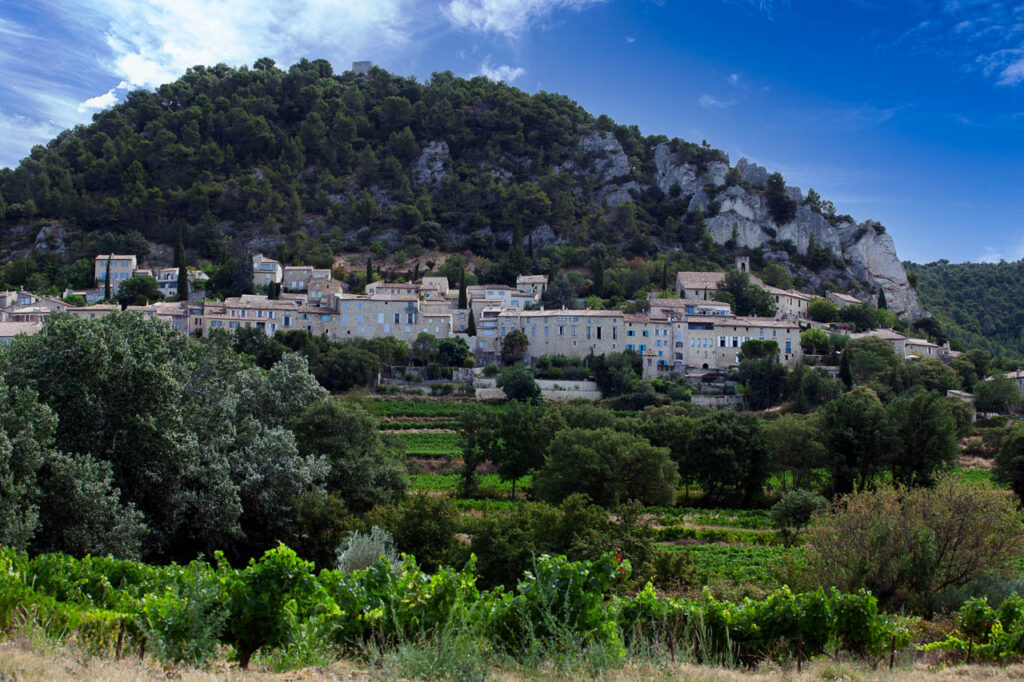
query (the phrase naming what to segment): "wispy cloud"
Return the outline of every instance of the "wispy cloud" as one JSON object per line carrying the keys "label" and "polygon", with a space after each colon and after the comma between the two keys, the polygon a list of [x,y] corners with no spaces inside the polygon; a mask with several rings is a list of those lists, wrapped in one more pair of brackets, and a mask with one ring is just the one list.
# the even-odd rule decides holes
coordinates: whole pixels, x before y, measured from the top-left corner
{"label": "wispy cloud", "polygon": [[280,0],[271,4],[260,0],[214,0],[203,2],[192,0],[69,0],[52,4],[56,12],[86,15],[104,26],[103,35],[110,57],[105,65],[108,71],[133,87],[149,87],[172,80],[194,65],[224,63],[239,65],[267,56],[289,63],[309,54],[323,55],[343,65],[350,60],[385,57],[408,43],[416,4],[413,0],[375,0],[371,2],[331,2],[327,0]]}
{"label": "wispy cloud", "polygon": [[732,106],[736,103],[735,100],[731,100],[721,99],[709,94],[702,94],[698,100],[699,104],[706,109],[712,110],[717,109],[726,109]]}
{"label": "wispy cloud", "polygon": [[996,263],[1002,261],[1015,261],[1024,259],[1024,236],[1019,236],[1016,243],[1012,243],[999,247],[986,246],[983,252],[975,261],[980,262]]}
{"label": "wispy cloud", "polygon": [[97,110],[106,108],[111,106],[118,101],[118,91],[126,91],[129,84],[125,81],[121,81],[117,86],[102,94],[85,100],[78,105],[77,111],[81,113],[92,110]]}
{"label": "wispy cloud", "polygon": [[959,61],[963,69],[978,72],[1002,86],[1016,86],[1024,82],[1024,5],[1020,2],[995,2],[987,0],[947,0],[938,8],[930,7],[929,16],[901,34],[895,43],[912,47],[921,51]]}
{"label": "wispy cloud", "polygon": [[557,10],[572,10],[579,11],[591,6],[605,2],[607,0],[451,0],[443,9],[445,15],[453,26],[460,29],[471,29],[479,32],[500,34],[510,37],[517,37],[528,27],[546,18]]}
{"label": "wispy cloud", "polygon": [[480,68],[480,74],[494,81],[502,81],[510,84],[525,73],[525,69],[518,67],[513,67],[509,65],[491,66],[488,59],[484,61]]}

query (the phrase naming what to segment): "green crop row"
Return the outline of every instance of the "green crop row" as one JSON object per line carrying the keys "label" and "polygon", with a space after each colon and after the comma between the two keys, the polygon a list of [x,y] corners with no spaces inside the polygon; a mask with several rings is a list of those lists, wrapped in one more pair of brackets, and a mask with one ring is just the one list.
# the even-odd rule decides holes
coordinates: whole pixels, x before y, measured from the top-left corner
{"label": "green crop row", "polygon": [[432,456],[461,456],[462,452],[459,442],[459,435],[455,433],[410,433],[398,432],[397,436],[404,445],[407,455],[417,456],[421,455]]}
{"label": "green crop row", "polygon": [[779,537],[775,532],[740,529],[695,528],[683,526],[672,526],[657,529],[656,536],[659,541],[669,541],[686,539],[698,541],[704,543],[739,543],[751,545],[772,545],[781,543]]}
{"label": "green crop row", "polygon": [[718,580],[739,584],[754,583],[768,586],[779,583],[778,571],[788,562],[800,562],[807,552],[802,548],[787,548],[779,546],[710,545],[683,545],[664,547],[668,551],[679,551],[688,553],[696,572],[696,579],[706,584]]}
{"label": "green crop row", "polygon": [[110,560],[78,560],[61,555],[28,556],[0,548],[0,627],[30,618],[53,635],[93,644],[96,653],[109,655],[142,647],[163,662],[207,666],[222,644],[230,647],[241,668],[246,668],[253,654],[291,651],[293,665],[302,666],[301,650],[365,651],[367,641],[386,648],[458,632],[469,652],[541,661],[578,648],[600,649],[606,663],[623,662],[630,647],[639,652],[669,647],[698,662],[752,666],[764,659],[786,660],[840,650],[873,657],[894,644],[902,648],[910,644],[904,621],[878,612],[876,599],[867,592],[841,593],[835,590],[794,594],[786,587],[759,601],[721,602],[706,592],[701,600],[662,598],[648,584],[637,596],[614,596],[613,587],[630,575],[630,564],[608,553],[592,561],[569,562],[565,557],[541,555],[512,591],[478,589],[474,558],[460,571],[446,568],[425,575],[410,555],[397,567],[383,557],[369,567],[347,573],[331,569],[314,574],[313,566],[282,545],[240,569],[232,568],[220,555],[215,566],[202,562],[159,568]]}

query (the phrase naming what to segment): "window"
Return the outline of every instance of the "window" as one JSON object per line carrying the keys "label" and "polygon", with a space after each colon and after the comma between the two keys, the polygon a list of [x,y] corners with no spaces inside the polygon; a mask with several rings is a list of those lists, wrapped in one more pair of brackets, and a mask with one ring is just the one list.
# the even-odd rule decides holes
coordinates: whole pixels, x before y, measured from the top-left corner
{"label": "window", "polygon": [[789,354],[790,353],[792,352],[792,342],[788,340],[785,343],[785,353]]}
{"label": "window", "polygon": [[544,337],[549,337],[549,333],[550,329],[548,326],[545,326],[544,329]]}
{"label": "window", "polygon": [[343,323],[347,323],[348,321],[348,317],[347,313],[343,313],[342,316],[342,321]]}
{"label": "window", "polygon": [[559,326],[559,336],[564,336],[565,334],[565,327],[563,326]]}
{"label": "window", "polygon": [[586,330],[586,339],[589,340],[591,339],[591,327],[587,325]]}
{"label": "window", "polygon": [[613,327],[612,331],[613,335],[612,338],[613,340],[617,340],[618,336],[617,331],[617,327]]}
{"label": "window", "polygon": [[396,324],[400,323],[401,319],[400,321],[401,314],[396,312],[393,316],[393,322]]}
{"label": "window", "polygon": [[378,324],[383,324],[384,322],[384,313],[379,313],[378,316]]}
{"label": "window", "polygon": [[357,321],[360,325],[361,324],[364,322],[364,318],[363,314],[358,314],[357,317]]}
{"label": "window", "polygon": [[321,321],[328,322],[330,321],[330,315],[328,314],[322,314],[321,317]]}

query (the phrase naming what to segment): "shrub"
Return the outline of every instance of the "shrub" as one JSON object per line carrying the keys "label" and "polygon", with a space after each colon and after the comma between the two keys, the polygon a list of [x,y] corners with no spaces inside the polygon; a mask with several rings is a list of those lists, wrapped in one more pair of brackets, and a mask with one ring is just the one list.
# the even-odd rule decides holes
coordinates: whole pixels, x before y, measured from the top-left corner
{"label": "shrub", "polygon": [[940,480],[936,487],[911,489],[887,487],[848,495],[842,499],[834,514],[819,516],[809,530],[808,539],[814,549],[808,560],[811,573],[823,586],[835,585],[844,590],[869,589],[886,609],[906,609],[920,613],[929,612],[931,596],[949,588],[961,587],[988,574],[1012,571],[1024,547],[1024,531],[1014,502],[1001,491],[949,477]]}
{"label": "shrub", "polygon": [[362,570],[374,564],[383,557],[394,567],[399,566],[399,559],[392,536],[389,532],[374,525],[369,533],[354,531],[349,535],[345,543],[338,549],[337,569],[343,573],[350,573],[357,570]]}

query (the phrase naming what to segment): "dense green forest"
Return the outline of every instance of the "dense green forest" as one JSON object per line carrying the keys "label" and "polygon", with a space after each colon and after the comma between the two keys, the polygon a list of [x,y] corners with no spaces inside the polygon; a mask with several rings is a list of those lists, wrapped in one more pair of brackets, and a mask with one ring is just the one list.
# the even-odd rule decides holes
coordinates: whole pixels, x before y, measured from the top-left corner
{"label": "dense green forest", "polygon": [[1024,261],[992,263],[950,263],[946,259],[927,264],[904,263],[910,277],[915,284],[922,306],[931,313],[954,341],[970,348],[985,348],[995,355],[1007,355],[1014,358],[1024,357],[1024,299],[1020,296],[1024,289]]}
{"label": "dense green forest", "polygon": [[[334,74],[328,61],[302,61],[285,71],[263,58],[251,68],[195,67],[174,83],[130,93],[124,103],[96,115],[92,124],[63,132],[45,147],[39,146],[16,169],[0,171],[0,216],[10,224],[41,218],[63,220],[77,231],[174,243],[179,220],[188,224],[187,245],[212,259],[221,247],[218,226],[222,221],[287,242],[293,260],[324,261],[347,245],[368,246],[374,229],[387,225],[397,228],[408,246],[471,248],[479,255],[492,255],[513,232],[527,236],[538,224],[549,225],[558,236],[578,244],[626,240],[637,254],[654,254],[657,240],[695,243],[701,233],[686,215],[687,201],[650,189],[629,206],[606,210],[595,199],[596,179],[577,177],[557,165],[588,162],[577,146],[579,134],[596,129],[613,132],[629,157],[631,169],[618,182],[652,177],[654,146],[668,138],[642,136],[637,128],[594,117],[564,96],[542,92],[534,95],[479,77],[464,81],[448,72],[434,74],[427,85],[374,68],[369,75]],[[441,159],[446,177],[417,181],[414,164],[428,143],[444,140],[450,155]],[[670,142],[681,158],[700,165],[725,158],[718,150],[676,139]]]}

